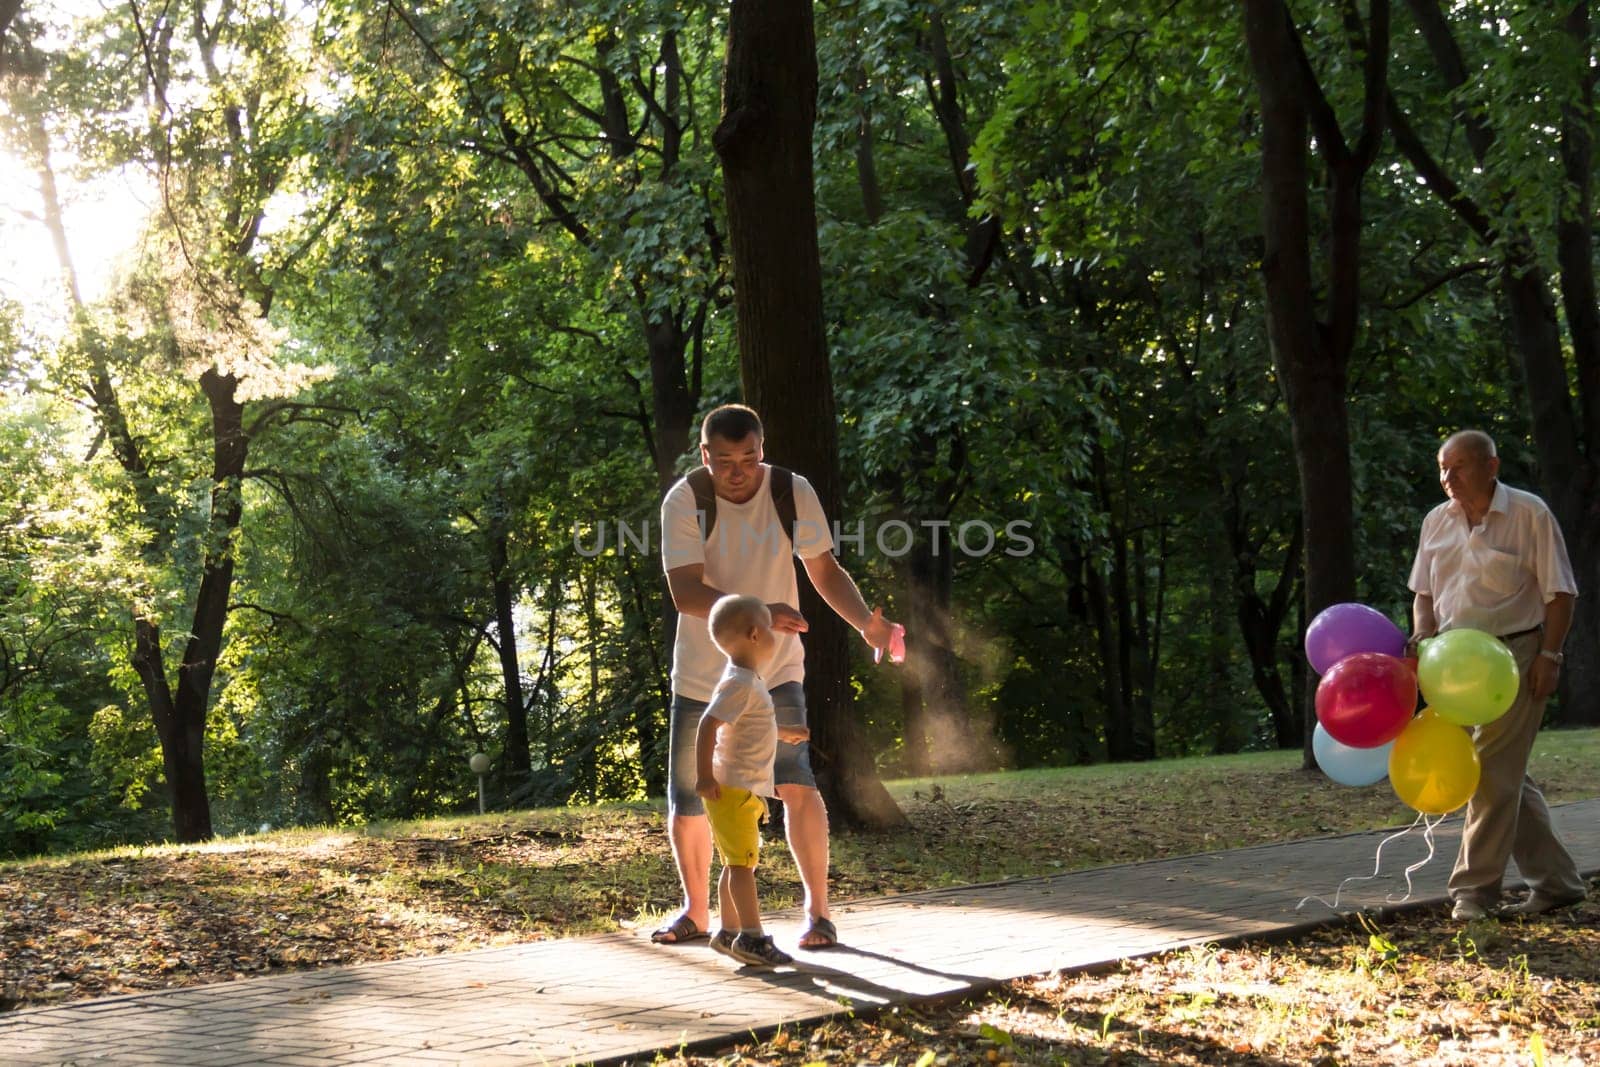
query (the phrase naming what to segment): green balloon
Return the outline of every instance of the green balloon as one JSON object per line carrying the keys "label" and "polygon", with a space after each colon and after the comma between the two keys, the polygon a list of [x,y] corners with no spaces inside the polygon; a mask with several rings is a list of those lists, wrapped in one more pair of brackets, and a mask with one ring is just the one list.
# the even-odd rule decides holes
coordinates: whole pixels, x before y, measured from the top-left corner
{"label": "green balloon", "polygon": [[1422,642],[1419,650],[1417,674],[1420,690],[1428,706],[1446,720],[1464,726],[1482,725],[1494,721],[1509,709],[1518,692],[1519,672],[1515,657],[1507,647],[1494,636],[1477,630],[1456,629]]}

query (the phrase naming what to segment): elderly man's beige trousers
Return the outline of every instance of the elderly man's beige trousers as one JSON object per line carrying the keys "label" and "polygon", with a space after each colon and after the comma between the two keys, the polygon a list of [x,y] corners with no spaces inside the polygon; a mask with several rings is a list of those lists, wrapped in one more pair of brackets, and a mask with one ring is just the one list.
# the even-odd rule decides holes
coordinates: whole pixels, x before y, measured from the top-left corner
{"label": "elderly man's beige trousers", "polygon": [[1529,755],[1543,717],[1546,700],[1534,698],[1530,688],[1532,668],[1542,641],[1538,632],[1512,639],[1508,644],[1517,660],[1522,679],[1515,702],[1503,717],[1474,730],[1474,740],[1481,762],[1481,781],[1469,803],[1459,852],[1448,884],[1452,899],[1469,899],[1490,908],[1498,901],[1508,860],[1514,858],[1526,884],[1548,897],[1566,899],[1583,895],[1585,887],[1570,853],[1555,835],[1545,797],[1526,772]]}

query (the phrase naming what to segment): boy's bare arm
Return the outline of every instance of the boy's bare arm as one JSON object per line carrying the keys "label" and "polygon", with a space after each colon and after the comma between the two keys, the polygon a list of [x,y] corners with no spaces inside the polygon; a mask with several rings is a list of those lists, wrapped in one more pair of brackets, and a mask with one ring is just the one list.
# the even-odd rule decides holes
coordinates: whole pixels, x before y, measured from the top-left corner
{"label": "boy's bare arm", "polygon": [[698,728],[696,742],[696,753],[697,775],[696,791],[702,798],[714,800],[719,799],[721,794],[720,784],[714,778],[713,757],[717,733],[726,723],[707,715],[703,715]]}
{"label": "boy's bare arm", "polygon": [[805,727],[798,727],[778,725],[778,739],[786,743],[796,744],[807,741],[809,737],[809,729]]}

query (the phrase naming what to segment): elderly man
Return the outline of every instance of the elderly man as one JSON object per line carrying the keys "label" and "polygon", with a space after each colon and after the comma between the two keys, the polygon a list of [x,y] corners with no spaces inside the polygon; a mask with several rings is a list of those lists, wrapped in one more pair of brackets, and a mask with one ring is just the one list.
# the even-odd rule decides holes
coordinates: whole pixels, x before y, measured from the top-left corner
{"label": "elderly man", "polygon": [[[703,465],[670,488],[661,508],[663,565],[673,601],[680,614],[673,659],[669,759],[668,833],[685,898],[682,912],[651,936],[657,944],[676,944],[705,938],[708,933],[711,838],[701,798],[696,794],[695,736],[697,727],[726,662],[711,642],[704,621],[717,599],[730,593],[755,595],[768,605],[779,644],[763,678],[770,691],[780,727],[805,727],[804,652],[799,636],[809,625],[799,610],[795,555],[823,600],[876,650],[889,647],[894,627],[878,610],[869,609],[852,579],[835,558],[830,527],[815,490],[801,475],[764,463],[762,423],[753,409],[732,403],[711,411],[702,422],[700,451]],[[826,809],[811,772],[809,744],[779,741],[774,769],[776,791],[784,806],[788,842],[803,884],[808,924],[798,943],[805,950],[838,944],[828,902],[829,834]]]}
{"label": "elderly man", "polygon": [[1525,769],[1547,700],[1557,686],[1577,590],[1560,527],[1541,498],[1498,482],[1499,462],[1493,440],[1485,433],[1466,429],[1450,436],[1438,452],[1439,478],[1447,499],[1426,516],[1408,586],[1413,592],[1413,642],[1453,628],[1473,628],[1500,636],[1517,660],[1522,680],[1515,701],[1503,717],[1473,731],[1482,769],[1480,783],[1468,806],[1460,849],[1449,882],[1455,920],[1468,921],[1485,917],[1498,902],[1508,859],[1514,858],[1532,893],[1508,913],[1529,916],[1581,901],[1587,893],[1572,856],[1554,833],[1546,800]]}

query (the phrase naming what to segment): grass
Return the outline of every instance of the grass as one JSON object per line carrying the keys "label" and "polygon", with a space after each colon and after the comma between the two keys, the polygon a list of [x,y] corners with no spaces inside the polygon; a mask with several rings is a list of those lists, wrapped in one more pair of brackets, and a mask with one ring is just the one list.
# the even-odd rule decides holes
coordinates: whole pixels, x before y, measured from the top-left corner
{"label": "grass", "polygon": [[[361,962],[653,924],[676,907],[677,890],[658,804],[616,804],[375,825],[356,829],[289,830],[189,847],[158,845],[0,864],[0,1006],[25,1006],[120,992],[222,981],[281,970]],[[1101,975],[1043,975],[968,1004],[840,1021],[725,1052],[755,1062],[919,1062],[930,1050],[938,1062],[1532,1062],[1535,1035],[1545,1063],[1600,1062],[1600,941],[1593,902],[1550,923],[1489,924],[1463,932],[1434,912],[1388,920],[1382,930],[1332,928],[1290,945],[1197,950],[1133,962]],[[1412,817],[1384,785],[1351,790],[1299,769],[1297,752],[890,782],[910,824],[904,833],[836,835],[832,887],[839,900],[1403,824]],[[1531,767],[1554,803],[1600,793],[1600,730],[1542,734]],[[763,893],[772,908],[797,901],[800,883],[785,849],[764,853]]]}

